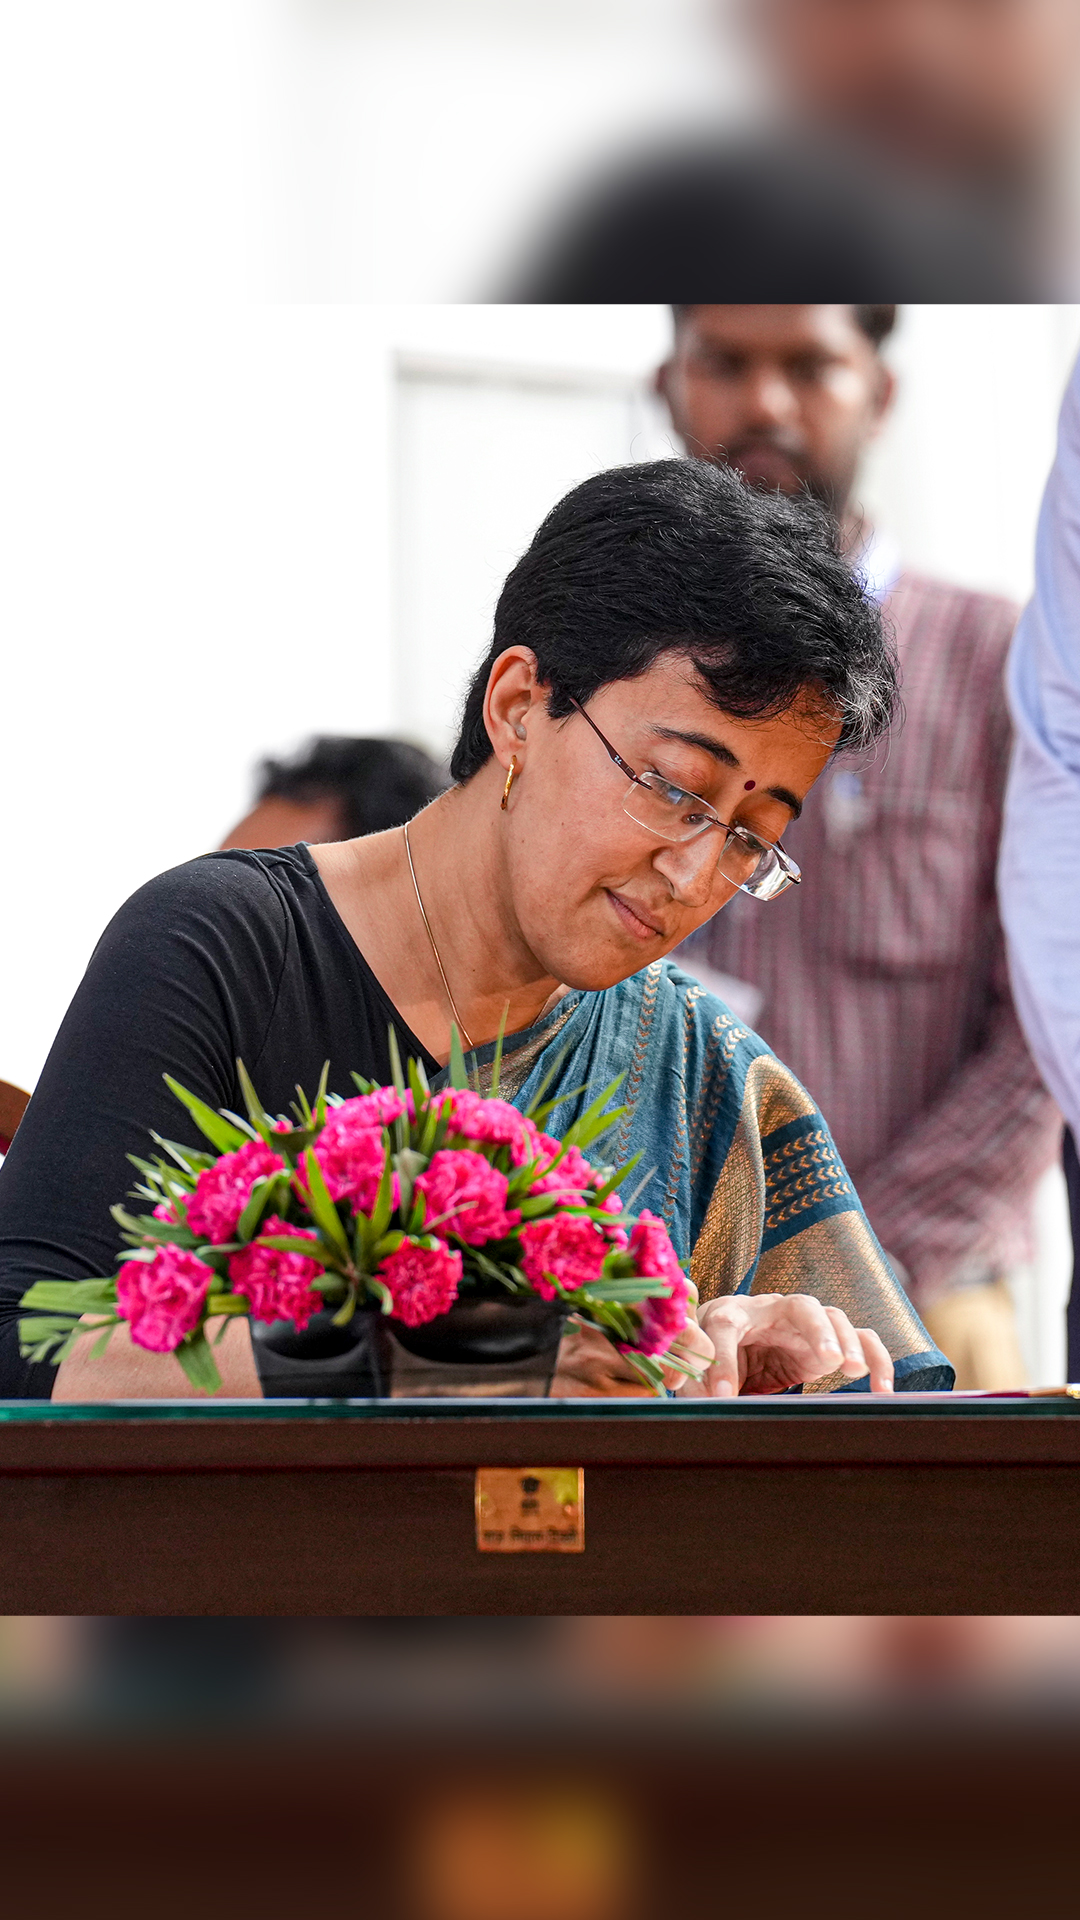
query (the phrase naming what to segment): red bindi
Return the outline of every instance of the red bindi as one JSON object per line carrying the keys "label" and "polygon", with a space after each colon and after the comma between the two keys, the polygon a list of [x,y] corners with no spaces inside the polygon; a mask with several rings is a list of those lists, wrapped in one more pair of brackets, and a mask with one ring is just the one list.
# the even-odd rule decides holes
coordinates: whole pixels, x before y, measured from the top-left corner
{"label": "red bindi", "polygon": [[749,792],[755,788],[756,784],[755,780],[748,780],[744,786],[744,790]]}

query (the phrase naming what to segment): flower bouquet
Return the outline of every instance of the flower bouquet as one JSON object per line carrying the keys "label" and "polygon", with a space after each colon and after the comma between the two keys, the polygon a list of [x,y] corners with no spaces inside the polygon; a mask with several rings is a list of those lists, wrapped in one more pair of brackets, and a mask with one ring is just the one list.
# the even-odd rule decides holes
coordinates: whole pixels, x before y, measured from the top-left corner
{"label": "flower bouquet", "polygon": [[694,1368],[668,1354],[691,1314],[692,1291],[660,1218],[626,1213],[616,1191],[629,1169],[593,1165],[584,1155],[622,1114],[607,1107],[616,1080],[557,1142],[541,1129],[556,1101],[522,1112],[498,1097],[499,1043],[489,1097],[470,1088],[455,1033],[448,1089],[432,1092],[421,1064],[411,1060],[404,1074],[391,1030],[393,1084],[381,1086],[353,1076],[359,1092],[344,1099],[326,1093],[326,1067],[313,1104],[300,1089],[291,1119],[266,1113],[241,1062],[237,1063],[248,1117],[215,1110],[165,1076],[213,1151],[196,1151],[153,1134],[159,1153],[149,1160],[130,1156],[141,1177],[131,1197],[150,1203],[148,1212],[111,1209],[127,1247],[114,1278],[37,1283],[24,1294],[20,1338],[24,1358],[59,1362],[84,1335],[97,1334],[93,1353],[104,1351],[116,1323],[127,1321],[132,1341],[153,1352],[173,1352],[194,1388],[213,1394],[222,1385],[206,1330],[210,1319],[238,1315],[304,1329],[312,1315],[332,1311],[334,1327],[345,1327],[359,1310],[382,1312],[392,1330],[435,1329],[459,1303],[495,1297],[527,1304],[542,1301],[601,1329],[646,1384],[663,1393],[662,1364],[690,1374]]}

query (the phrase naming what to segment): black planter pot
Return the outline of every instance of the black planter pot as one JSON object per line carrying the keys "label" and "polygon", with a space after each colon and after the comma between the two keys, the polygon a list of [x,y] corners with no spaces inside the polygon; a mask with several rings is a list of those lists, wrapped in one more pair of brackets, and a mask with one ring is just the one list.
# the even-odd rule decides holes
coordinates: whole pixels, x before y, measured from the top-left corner
{"label": "black planter pot", "polygon": [[445,1313],[417,1327],[407,1327],[394,1316],[387,1322],[397,1343],[412,1355],[446,1365],[487,1363],[499,1366],[556,1354],[568,1312],[559,1301],[548,1302],[536,1296],[517,1298],[502,1293],[499,1297],[473,1295],[459,1300]]}
{"label": "black planter pot", "polygon": [[566,1307],[531,1296],[518,1299],[501,1293],[466,1296],[444,1314],[413,1329],[373,1308],[359,1308],[345,1328],[333,1326],[334,1308],[314,1315],[306,1328],[299,1332],[291,1322],[251,1323],[254,1358],[265,1398],[367,1398],[485,1396],[538,1397],[548,1392],[567,1315]]}
{"label": "black planter pot", "polygon": [[299,1331],[291,1321],[283,1320],[268,1325],[254,1320],[250,1321],[256,1366],[265,1398],[299,1398],[312,1397],[357,1398],[380,1397],[386,1374],[376,1327],[382,1313],[372,1308],[359,1308],[345,1328],[332,1325],[336,1307],[313,1315],[306,1328]]}

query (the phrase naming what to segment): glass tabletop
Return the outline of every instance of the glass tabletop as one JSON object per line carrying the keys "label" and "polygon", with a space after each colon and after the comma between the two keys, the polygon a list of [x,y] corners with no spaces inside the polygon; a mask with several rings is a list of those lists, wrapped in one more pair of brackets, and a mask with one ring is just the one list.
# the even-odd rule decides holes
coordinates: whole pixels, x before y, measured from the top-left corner
{"label": "glass tabletop", "polygon": [[420,1419],[451,1422],[471,1419],[562,1422],[570,1426],[583,1420],[634,1421],[796,1420],[831,1419],[855,1420],[984,1419],[989,1418],[1036,1419],[1080,1417],[1080,1387],[1031,1394],[971,1395],[953,1393],[782,1395],[730,1400],[683,1400],[498,1398],[376,1399],[217,1399],[131,1400],[84,1403],[31,1400],[0,1401],[0,1423],[38,1424],[107,1421],[396,1421]]}

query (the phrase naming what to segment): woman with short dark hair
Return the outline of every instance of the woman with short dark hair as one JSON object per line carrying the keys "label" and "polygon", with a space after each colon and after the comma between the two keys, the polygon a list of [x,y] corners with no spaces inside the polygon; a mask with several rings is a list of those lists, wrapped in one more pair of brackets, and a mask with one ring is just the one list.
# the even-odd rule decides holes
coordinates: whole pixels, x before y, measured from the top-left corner
{"label": "woman with short dark hair", "polygon": [[[112,1272],[117,1251],[107,1209],[128,1184],[125,1154],[142,1150],[149,1127],[173,1136],[182,1124],[160,1076],[167,1071],[214,1107],[238,1106],[237,1056],[274,1112],[330,1058],[330,1089],[348,1090],[350,1072],[389,1079],[388,1026],[435,1078],[446,1064],[455,1023],[482,1084],[504,1019],[503,1090],[526,1107],[544,1076],[562,1101],[547,1125],[559,1134],[593,1091],[625,1075],[614,1158],[642,1153],[640,1205],[663,1215],[700,1291],[699,1324],[686,1339],[712,1393],[853,1385],[947,1386],[951,1374],[891,1276],[814,1103],[758,1038],[664,956],[740,891],[764,904],[800,878],[780,839],[834,751],[868,744],[889,725],[896,675],[877,612],[839,554],[833,524],[818,505],[752,492],[736,475],[705,463],[670,460],[600,474],[577,488],[548,516],[503,588],[490,652],[472,682],[451,767],[456,783],[403,829],[338,843],[206,856],[153,881],[130,900],[103,935],[0,1177],[0,1274],[3,1283],[2,1394],[50,1394],[53,1369],[18,1359],[17,1300],[32,1281]],[[56,1392],[69,1398],[186,1391],[172,1357],[142,1354],[115,1338],[105,1361],[63,1361]],[[644,1389],[602,1334],[572,1328],[561,1349],[555,1392],[633,1394]],[[259,1393],[246,1325],[236,1321],[221,1349],[226,1391]]]}

